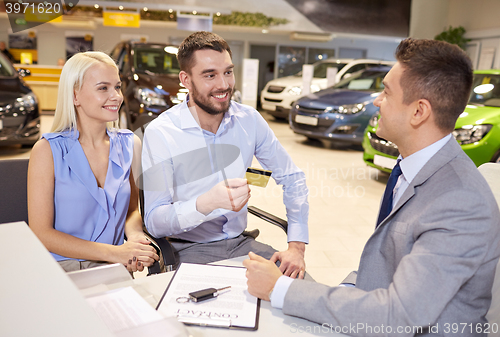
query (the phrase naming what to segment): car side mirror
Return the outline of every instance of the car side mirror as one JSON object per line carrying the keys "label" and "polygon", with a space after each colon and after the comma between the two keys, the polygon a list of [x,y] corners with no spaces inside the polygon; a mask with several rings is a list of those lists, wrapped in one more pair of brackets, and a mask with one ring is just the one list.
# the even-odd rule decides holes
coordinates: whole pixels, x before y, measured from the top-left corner
{"label": "car side mirror", "polygon": [[19,75],[22,77],[30,76],[31,75],[31,71],[28,69],[20,68],[18,71]]}

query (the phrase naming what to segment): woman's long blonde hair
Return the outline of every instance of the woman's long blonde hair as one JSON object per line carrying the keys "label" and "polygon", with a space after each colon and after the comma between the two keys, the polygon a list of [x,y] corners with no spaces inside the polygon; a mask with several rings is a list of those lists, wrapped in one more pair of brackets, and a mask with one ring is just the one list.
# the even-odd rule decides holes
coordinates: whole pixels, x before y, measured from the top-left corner
{"label": "woman's long blonde hair", "polygon": [[[62,132],[68,130],[77,130],[77,118],[76,109],[74,105],[74,93],[81,89],[87,70],[94,65],[100,63],[106,64],[118,69],[114,61],[106,53],[95,51],[87,51],[89,52],[78,53],[72,56],[65,64],[62,70],[59,83],[57,102],[51,132]],[[118,129],[118,120],[107,124],[108,129]]]}

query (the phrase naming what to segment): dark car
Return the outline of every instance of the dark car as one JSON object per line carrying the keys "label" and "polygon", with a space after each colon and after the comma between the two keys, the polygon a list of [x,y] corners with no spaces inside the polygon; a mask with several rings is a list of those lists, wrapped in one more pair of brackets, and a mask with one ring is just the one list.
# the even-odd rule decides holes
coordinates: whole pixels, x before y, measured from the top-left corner
{"label": "dark car", "polygon": [[18,73],[9,60],[0,51],[0,145],[4,145],[19,144],[31,146],[39,139],[40,133],[40,118],[38,100],[36,96],[25,82],[20,74],[28,77],[29,71],[22,69]]}
{"label": "dark car", "polygon": [[296,133],[301,134],[313,139],[321,139],[345,142],[360,145],[363,139],[364,131],[370,119],[379,109],[373,105],[373,102],[383,89],[383,79],[391,67],[386,65],[381,67],[370,68],[359,72],[331,87],[306,96],[296,101],[292,106],[289,119],[291,129]]}
{"label": "dark car", "polygon": [[180,84],[179,77],[180,68],[176,57],[177,47],[161,43],[144,43],[129,41],[123,41],[114,47],[110,55],[116,61],[119,68],[124,100],[120,112],[120,127],[135,130],[146,124],[155,118],[162,112],[174,105],[182,102],[189,91]]}

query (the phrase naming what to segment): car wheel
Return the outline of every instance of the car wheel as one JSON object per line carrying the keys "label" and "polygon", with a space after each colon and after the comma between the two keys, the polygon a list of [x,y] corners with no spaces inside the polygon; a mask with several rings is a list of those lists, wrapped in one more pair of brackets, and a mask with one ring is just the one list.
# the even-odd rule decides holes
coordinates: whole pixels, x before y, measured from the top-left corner
{"label": "car wheel", "polygon": [[119,125],[120,129],[128,129],[128,120],[127,111],[126,113],[125,108],[122,107],[120,110],[119,117]]}

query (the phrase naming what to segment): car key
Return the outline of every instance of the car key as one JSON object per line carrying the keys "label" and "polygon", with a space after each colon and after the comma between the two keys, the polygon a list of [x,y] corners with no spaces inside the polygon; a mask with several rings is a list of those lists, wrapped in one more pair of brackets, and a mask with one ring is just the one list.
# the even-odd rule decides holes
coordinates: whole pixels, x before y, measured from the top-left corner
{"label": "car key", "polygon": [[196,302],[200,302],[213,298],[217,297],[220,293],[222,291],[231,288],[231,286],[227,286],[219,289],[211,288],[209,288],[189,293],[189,297],[191,301]]}

